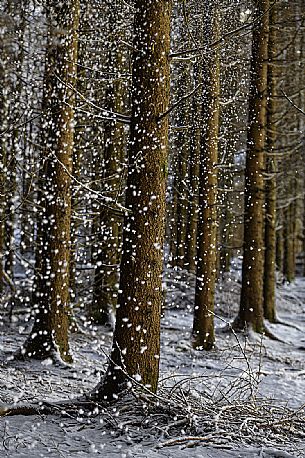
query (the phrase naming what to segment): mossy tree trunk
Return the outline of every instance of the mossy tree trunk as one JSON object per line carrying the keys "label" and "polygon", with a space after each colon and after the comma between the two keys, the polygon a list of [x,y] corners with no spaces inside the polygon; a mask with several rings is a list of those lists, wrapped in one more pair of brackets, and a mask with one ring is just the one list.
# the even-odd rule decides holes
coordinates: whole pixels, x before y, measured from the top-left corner
{"label": "mossy tree trunk", "polygon": [[[218,50],[213,51],[209,49],[210,57],[203,62],[202,77],[203,87],[202,110],[202,127],[200,151],[200,171],[197,246],[197,262],[193,332],[193,347],[208,350],[214,346],[214,308],[217,261],[217,178],[218,146],[219,120],[219,54]],[[207,47],[219,36],[219,9],[218,2],[206,1],[205,5],[204,20],[204,30]]]}
{"label": "mossy tree trunk", "polygon": [[264,181],[263,177],[266,122],[267,80],[268,41],[269,23],[269,0],[259,0],[254,2],[256,7],[255,13],[257,18],[253,31],[251,65],[247,146],[245,175],[244,234],[244,247],[242,271],[242,283],[240,307],[239,314],[234,323],[236,327],[241,328],[251,325],[255,331],[262,332],[264,328],[263,319],[263,287],[264,265]]}
{"label": "mossy tree trunk", "polygon": [[79,0],[71,0],[61,3],[50,0],[47,5],[48,41],[47,43],[43,106],[44,116],[43,135],[45,147],[42,158],[44,165],[41,171],[40,182],[42,188],[41,202],[43,209],[38,230],[38,249],[36,261],[35,321],[30,335],[22,349],[22,353],[35,358],[54,357],[55,353],[64,361],[71,361],[68,340],[69,312],[69,262],[70,240],[71,198],[71,179],[74,129],[73,128],[76,73],[78,27],[79,23]]}
{"label": "mossy tree trunk", "polygon": [[126,206],[129,212],[125,218],[123,237],[123,247],[120,274],[120,290],[110,363],[105,377],[96,388],[96,397],[101,398],[113,395],[125,387],[128,380],[124,372],[135,378],[154,392],[157,388],[159,372],[160,330],[160,317],[162,298],[163,245],[165,228],[165,193],[167,176],[168,126],[167,116],[159,116],[168,109],[170,88],[169,62],[171,2],[167,0],[154,0],[147,2],[137,0],[135,4],[134,35],[132,66],[132,107],[129,149],[129,169],[126,193]]}

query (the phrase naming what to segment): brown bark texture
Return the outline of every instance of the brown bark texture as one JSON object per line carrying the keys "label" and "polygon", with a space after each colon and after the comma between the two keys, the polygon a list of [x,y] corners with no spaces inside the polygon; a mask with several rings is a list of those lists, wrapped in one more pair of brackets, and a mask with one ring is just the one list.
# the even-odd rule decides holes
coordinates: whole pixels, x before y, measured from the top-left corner
{"label": "brown bark texture", "polygon": [[168,124],[167,116],[160,117],[168,108],[170,87],[169,58],[170,32],[171,2],[166,0],[153,0],[145,3],[139,0],[135,2],[134,37],[134,51],[132,61],[132,108],[129,150],[129,171],[127,180],[126,205],[128,212],[125,218],[123,238],[123,248],[120,275],[120,291],[110,364],[106,376],[96,390],[99,397],[108,396],[121,390],[129,377],[134,378],[155,392],[157,388],[159,371],[160,333],[160,316],[162,300],[162,275],[165,210],[165,194],[167,174]]}
{"label": "brown bark texture", "polygon": [[242,272],[242,285],[239,315],[235,322],[235,326],[243,328],[250,324],[256,332],[263,332],[263,286],[264,264],[264,181],[263,177],[266,122],[267,80],[268,39],[269,27],[269,16],[268,12],[269,0],[260,0],[256,3],[256,13],[258,18],[253,30],[250,83],[249,111],[245,180],[244,245]]}
{"label": "brown bark texture", "polygon": [[[192,99],[192,105],[190,110],[192,127],[189,145],[189,181],[190,193],[188,199],[188,209],[187,218],[185,263],[185,267],[191,272],[196,273],[197,237],[198,207],[198,198],[200,163],[200,141],[201,135],[200,122],[201,108],[199,90]],[[201,82],[201,77],[197,64],[194,70],[196,86]]]}
{"label": "brown bark texture", "polygon": [[68,339],[69,315],[69,263],[70,241],[72,155],[73,151],[74,89],[76,78],[77,44],[79,17],[79,0],[70,0],[63,3],[48,1],[47,6],[48,36],[45,73],[43,110],[44,114],[43,136],[45,148],[42,155],[43,164],[40,174],[41,198],[42,212],[37,235],[38,249],[36,255],[35,319],[32,331],[22,350],[25,355],[37,358],[54,357],[55,353],[64,361],[71,361]]}
{"label": "brown bark texture", "polygon": [[[121,242],[121,219],[102,204],[99,208],[98,245],[98,252],[95,258],[95,272],[92,304],[90,308],[90,317],[97,323],[102,325],[111,324],[111,316],[114,312],[117,302],[118,266],[120,258],[119,249]],[[105,124],[104,139],[104,152],[101,170],[104,186],[102,190],[115,201],[119,198],[121,184],[121,177],[120,172],[125,152],[124,144],[125,140],[124,127],[116,121],[112,121]],[[106,101],[107,109],[117,113],[121,112],[124,105],[124,90],[122,80],[117,76],[108,87],[106,94]],[[120,37],[115,34],[107,58],[107,67],[119,75],[124,72],[124,63],[123,54],[115,39]],[[109,24],[117,23],[118,19],[116,12],[116,6],[109,2]]]}
{"label": "brown bark texture", "polygon": [[[197,244],[197,262],[193,332],[193,347],[208,350],[214,347],[214,308],[217,256],[217,172],[218,150],[219,116],[219,93],[220,89],[219,78],[219,54],[216,49],[203,64],[202,75],[203,88],[202,111],[202,131],[201,135],[199,200]],[[206,40],[218,39],[219,34],[219,12],[217,2],[206,2],[205,27]]]}
{"label": "brown bark texture", "polygon": [[275,294],[276,284],[276,201],[277,197],[276,188],[276,159],[275,155],[276,141],[277,134],[275,121],[276,107],[276,76],[274,62],[276,55],[276,35],[275,22],[276,16],[275,7],[270,11],[269,22],[268,63],[268,95],[266,125],[266,171],[265,194],[266,203],[265,208],[265,248],[264,271],[264,317],[271,322],[276,322]]}

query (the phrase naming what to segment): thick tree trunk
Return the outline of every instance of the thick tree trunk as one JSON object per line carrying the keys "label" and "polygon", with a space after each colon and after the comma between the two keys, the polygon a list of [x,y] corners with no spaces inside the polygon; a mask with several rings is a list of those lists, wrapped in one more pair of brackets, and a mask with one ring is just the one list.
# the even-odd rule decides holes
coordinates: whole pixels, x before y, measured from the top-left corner
{"label": "thick tree trunk", "polygon": [[136,0],[135,6],[133,69],[132,74],[132,111],[130,131],[129,171],[127,180],[126,205],[129,212],[126,216],[123,237],[123,249],[120,276],[120,291],[110,364],[106,376],[96,389],[97,397],[111,396],[126,386],[128,376],[134,378],[155,392],[157,388],[159,371],[160,333],[160,316],[162,300],[162,276],[165,209],[165,193],[167,176],[168,122],[167,116],[159,117],[167,110],[169,101],[169,57],[171,2],[167,0],[154,0],[147,2]]}
{"label": "thick tree trunk", "polygon": [[253,34],[249,107],[249,113],[245,178],[245,203],[244,226],[244,248],[242,272],[242,285],[239,315],[235,322],[236,327],[243,328],[249,324],[256,332],[263,332],[263,286],[264,264],[264,182],[263,178],[264,160],[265,134],[267,87],[267,69],[268,47],[269,15],[268,11],[269,5],[269,0],[257,0],[256,14],[258,19],[254,26]]}
{"label": "thick tree trunk", "polygon": [[47,5],[47,17],[49,30],[46,59],[45,80],[44,109],[45,120],[44,125],[44,139],[46,147],[44,151],[44,167],[39,181],[42,188],[42,204],[44,208],[38,236],[39,249],[36,260],[37,275],[36,282],[36,299],[35,322],[29,338],[22,349],[22,353],[35,358],[53,357],[56,351],[59,357],[66,361],[71,361],[68,342],[69,310],[69,263],[70,241],[72,155],[73,151],[74,87],[76,78],[77,38],[79,18],[79,0],[69,0],[62,5],[50,0]]}
{"label": "thick tree trunk", "polygon": [[[214,305],[217,259],[217,176],[218,148],[219,118],[219,54],[217,50],[213,53],[210,49],[211,57],[205,61],[202,77],[203,85],[202,128],[200,160],[199,209],[197,243],[197,262],[193,335],[193,347],[208,350],[214,346]],[[217,2],[207,1],[206,5],[205,18],[205,36],[209,44],[219,36],[219,12]]]}

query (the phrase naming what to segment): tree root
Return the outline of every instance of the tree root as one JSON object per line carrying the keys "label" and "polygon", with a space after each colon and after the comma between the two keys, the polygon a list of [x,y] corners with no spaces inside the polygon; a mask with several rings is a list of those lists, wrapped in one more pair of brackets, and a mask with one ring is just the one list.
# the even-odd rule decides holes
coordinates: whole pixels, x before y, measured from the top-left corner
{"label": "tree root", "polygon": [[291,345],[290,343],[283,340],[278,337],[274,334],[264,325],[263,331],[262,334],[263,334],[270,339],[274,341],[280,342],[285,344],[287,345]]}
{"label": "tree root", "polygon": [[53,403],[45,401],[41,402],[37,405],[27,405],[11,407],[9,406],[0,406],[0,416],[15,416],[22,415],[26,416],[39,415],[56,415],[71,416],[75,414],[84,416],[86,412],[89,413],[95,412],[97,415],[102,408],[109,407],[111,403],[92,401],[88,396],[88,399],[85,398],[66,401],[62,401],[57,403]]}

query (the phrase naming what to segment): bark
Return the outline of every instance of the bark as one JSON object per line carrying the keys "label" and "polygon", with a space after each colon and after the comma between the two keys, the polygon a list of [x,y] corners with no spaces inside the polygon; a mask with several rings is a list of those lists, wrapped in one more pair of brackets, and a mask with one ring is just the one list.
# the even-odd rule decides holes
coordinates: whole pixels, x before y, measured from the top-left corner
{"label": "bark", "polygon": [[265,197],[266,201],[265,226],[265,243],[264,276],[264,317],[272,322],[276,322],[275,292],[276,286],[276,201],[277,197],[276,180],[276,162],[275,153],[276,139],[277,135],[275,122],[276,106],[276,78],[274,62],[276,54],[276,32],[275,25],[276,21],[275,8],[272,8],[269,20],[270,26],[268,48],[268,57],[269,61],[268,72],[268,96],[266,126],[266,168]]}
{"label": "bark", "polygon": [[[208,350],[214,346],[214,310],[217,257],[217,174],[219,118],[219,54],[217,50],[211,53],[211,57],[204,64],[202,75],[203,87],[204,87],[202,113],[202,130],[200,158],[199,210],[198,221],[197,248],[197,262],[194,317],[193,326],[193,347]],[[206,2],[205,21],[205,32],[206,40],[216,40],[219,35],[219,12],[217,2]]]}
{"label": "bark", "polygon": [[169,57],[171,2],[167,0],[154,0],[147,2],[135,1],[133,69],[132,74],[132,107],[129,150],[129,171],[127,180],[126,205],[130,213],[126,214],[123,237],[123,249],[120,276],[120,291],[110,364],[106,376],[97,387],[95,395],[100,398],[117,393],[125,387],[128,377],[134,377],[155,393],[157,389],[159,370],[160,334],[160,316],[162,300],[162,276],[165,209],[165,194],[167,174],[168,126],[167,116],[159,117],[167,110],[169,101]]}
{"label": "bark", "polygon": [[[223,277],[225,273],[230,271],[231,261],[233,254],[233,238],[236,232],[236,222],[234,216],[234,212],[237,204],[234,200],[234,175],[231,171],[234,163],[235,154],[239,148],[239,139],[240,133],[235,127],[243,124],[243,115],[240,109],[238,100],[234,100],[236,95],[240,89],[240,81],[243,76],[243,70],[241,64],[232,66],[231,61],[241,56],[241,44],[237,39],[230,42],[230,52],[223,51],[221,55],[221,83],[222,91],[221,98],[226,101],[231,99],[231,102],[220,107],[220,142],[219,147],[222,157],[219,158],[219,162],[224,168],[220,167],[219,174],[218,210],[219,232],[218,269],[217,277]],[[233,30],[239,27],[242,8],[240,4],[235,6],[230,13],[230,23]],[[227,24],[222,21],[221,26],[221,34],[226,33],[227,28]]]}
{"label": "bark", "polygon": [[241,328],[251,325],[256,332],[263,332],[263,286],[264,264],[264,182],[263,178],[264,160],[267,80],[268,37],[269,21],[268,12],[269,0],[260,0],[256,3],[256,14],[259,19],[254,25],[252,48],[249,105],[249,111],[245,181],[244,243],[244,249],[242,271],[242,285],[239,315],[235,321],[235,326]]}
{"label": "bark", "polygon": [[12,32],[14,24],[11,18],[11,7],[10,2],[4,2],[2,14],[0,18],[0,26],[2,30],[0,44],[0,53],[1,57],[0,62],[0,127],[1,131],[0,142],[0,165],[1,169],[0,176],[0,291],[2,291],[6,282],[5,279],[8,278],[5,265],[7,260],[8,247],[7,246],[8,237],[7,232],[8,227],[7,220],[10,181],[8,176],[9,162],[9,152],[11,145],[11,136],[9,131],[10,121],[10,101],[8,96],[12,91],[12,83],[11,79],[12,75]]}
{"label": "bark", "polygon": [[[10,141],[7,150],[6,178],[7,183],[6,190],[7,195],[5,213],[5,247],[6,251],[5,270],[12,281],[14,280],[15,250],[16,243],[15,238],[16,214],[15,211],[17,187],[17,161],[20,154],[20,142],[21,133],[19,127],[15,125],[10,136]],[[10,57],[11,65],[10,72],[12,99],[10,97],[8,102],[11,106],[9,111],[14,113],[10,122],[13,124],[16,118],[21,120],[23,113],[21,106],[21,97],[23,88],[22,71],[24,56],[24,42],[25,20],[24,12],[23,8],[19,5],[9,1],[8,4],[8,13],[10,17],[18,17],[13,26],[13,32],[14,36],[18,29],[18,47],[14,55],[13,48],[11,51],[12,55]],[[9,113],[6,114],[10,117]]]}
{"label": "bark", "polygon": [[[0,138],[0,165],[1,169],[0,178],[0,292],[2,292],[4,284],[4,270],[5,248],[5,212],[6,190],[6,183],[5,176],[3,172],[6,168],[6,135],[2,134]],[[5,131],[6,127],[6,119],[7,115],[6,111],[5,90],[5,80],[4,53],[3,44],[0,40],[0,52],[3,57],[0,62],[0,122],[1,130]]]}
{"label": "bark", "polygon": [[70,240],[71,198],[71,180],[73,144],[74,96],[74,88],[76,78],[77,38],[79,18],[79,0],[70,0],[62,4],[50,0],[47,4],[48,37],[44,87],[44,118],[43,135],[46,148],[43,152],[44,165],[41,170],[40,181],[43,212],[38,231],[38,250],[36,260],[37,275],[36,280],[36,302],[35,319],[32,331],[29,338],[22,349],[22,353],[35,358],[44,358],[48,356],[54,356],[55,352],[65,361],[71,361],[68,340],[69,312],[69,262]]}
{"label": "bark", "polygon": [[[286,281],[290,284],[295,278],[295,242],[294,219],[295,214],[294,209],[294,204],[290,203],[284,211],[284,219],[283,223],[284,227],[283,230],[284,246],[283,269],[283,274]],[[290,176],[290,183],[288,196],[289,195],[292,199],[294,194],[294,189],[293,180]]]}
{"label": "bark", "polygon": [[[176,265],[182,269],[185,267],[185,251],[187,231],[187,210],[188,206],[187,193],[187,186],[188,154],[188,140],[184,128],[180,131],[178,131],[175,143],[175,150],[177,157],[178,166],[175,175],[175,187],[174,191],[177,195],[176,221],[177,225],[176,234]],[[185,66],[181,70],[182,74],[178,81],[177,95],[178,100],[188,92],[189,84],[189,80],[188,76],[189,72],[189,68]],[[187,103],[180,108],[177,122],[180,127],[189,125],[189,112],[188,105]]]}
{"label": "bark", "polygon": [[[117,302],[118,266],[120,258],[119,252],[120,240],[120,228],[121,222],[115,214],[103,206],[99,207],[98,247],[97,255],[95,258],[95,272],[92,303],[90,309],[90,316],[94,322],[103,325],[111,323],[112,318]],[[124,128],[120,123],[114,122],[108,122],[105,127],[104,154],[102,167],[101,171],[104,185],[103,191],[115,200],[118,199],[121,185],[121,178],[122,160],[124,156]],[[119,75],[124,72],[124,64],[122,51],[116,42],[119,37],[115,35],[108,54],[107,65],[117,75],[109,86],[106,92],[106,103],[109,110],[115,112],[121,112],[124,105],[124,97],[123,84]],[[110,9],[109,16],[109,24],[118,23],[118,16],[114,6],[110,2],[108,8]]]}
{"label": "bark", "polygon": [[[200,165],[200,140],[201,136],[200,123],[200,113],[201,109],[199,99],[200,101],[200,97],[197,93],[193,99],[191,111],[192,120],[190,121],[193,123],[190,142],[189,167],[189,183],[190,189],[188,211],[187,221],[186,242],[185,264],[187,269],[191,272],[196,273],[197,237],[198,204],[199,177]],[[196,85],[199,84],[198,68],[195,68],[195,73],[197,76],[196,80]]]}
{"label": "bark", "polygon": [[170,255],[170,262],[172,267],[176,267],[177,255],[177,217],[178,199],[178,195],[176,191],[176,177],[178,169],[178,158],[173,155],[172,156],[170,167],[171,171],[170,175],[172,175],[171,179],[172,183],[169,183],[169,187],[172,189],[171,198],[169,206],[169,229],[170,227],[169,236],[169,241],[170,249],[169,247]]}
{"label": "bark", "polygon": [[283,212],[281,209],[277,209],[277,226],[278,226],[276,230],[276,267],[279,272],[283,273],[283,260],[284,248],[283,227]]}

